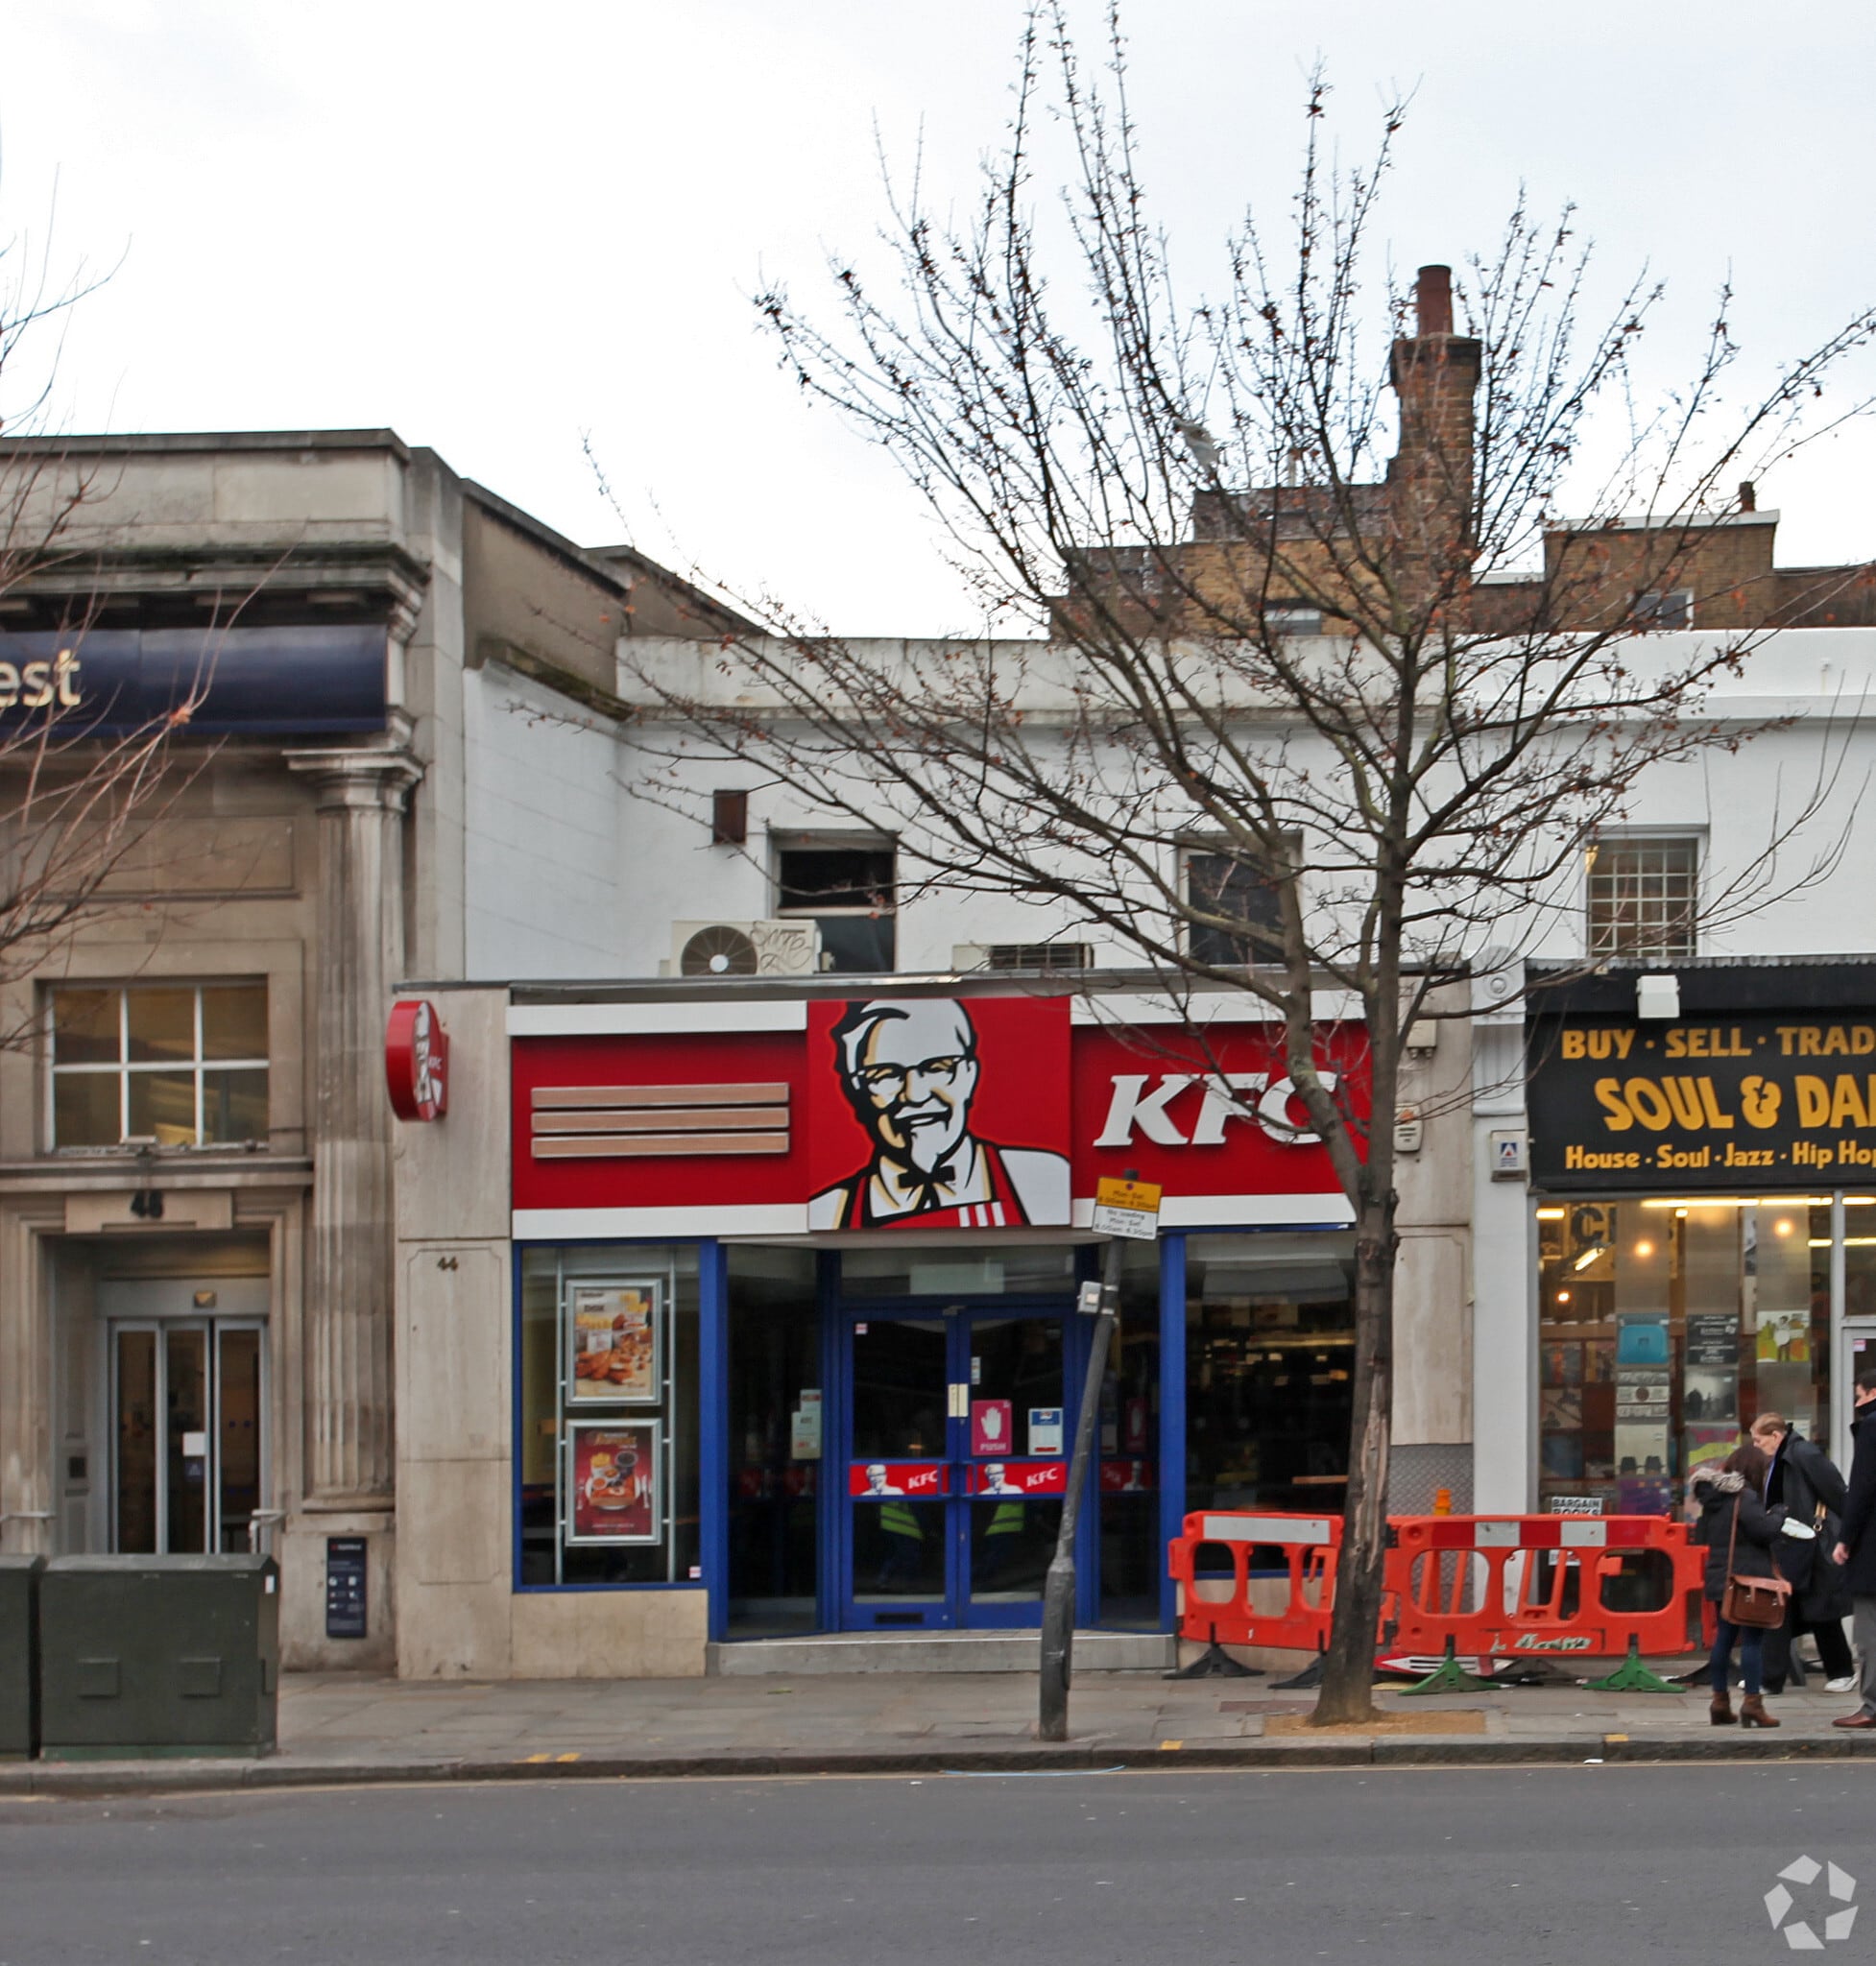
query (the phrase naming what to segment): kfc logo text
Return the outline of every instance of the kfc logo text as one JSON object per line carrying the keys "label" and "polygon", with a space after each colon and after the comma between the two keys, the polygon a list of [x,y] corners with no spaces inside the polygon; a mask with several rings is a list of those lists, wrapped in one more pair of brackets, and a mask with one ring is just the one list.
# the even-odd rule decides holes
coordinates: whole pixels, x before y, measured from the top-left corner
{"label": "kfc logo text", "polygon": [[[1319,1145],[1319,1138],[1301,1114],[1293,1080],[1262,1072],[1234,1072],[1220,1074],[1166,1073],[1158,1075],[1159,1083],[1148,1091],[1155,1074],[1113,1074],[1112,1093],[1104,1123],[1094,1143],[1096,1147],[1122,1148],[1142,1139],[1166,1146],[1223,1146],[1227,1121],[1252,1122],[1279,1145]],[[1324,1071],[1321,1082],[1332,1091],[1338,1082],[1338,1074]]]}
{"label": "kfc logo text", "polygon": [[858,1499],[944,1497],[949,1493],[949,1467],[945,1464],[875,1462],[851,1467],[849,1476],[849,1494]]}

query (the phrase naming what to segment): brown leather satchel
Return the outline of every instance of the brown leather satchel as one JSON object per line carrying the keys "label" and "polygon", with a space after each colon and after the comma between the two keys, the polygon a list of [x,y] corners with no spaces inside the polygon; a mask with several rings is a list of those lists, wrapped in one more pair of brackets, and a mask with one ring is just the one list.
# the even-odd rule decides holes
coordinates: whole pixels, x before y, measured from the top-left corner
{"label": "brown leather satchel", "polygon": [[1744,1498],[1744,1491],[1736,1498],[1728,1548],[1726,1580],[1719,1610],[1720,1618],[1736,1626],[1775,1630],[1784,1622],[1792,1592],[1791,1582],[1780,1575],[1751,1576],[1736,1574],[1732,1568],[1736,1548],[1739,1516]]}

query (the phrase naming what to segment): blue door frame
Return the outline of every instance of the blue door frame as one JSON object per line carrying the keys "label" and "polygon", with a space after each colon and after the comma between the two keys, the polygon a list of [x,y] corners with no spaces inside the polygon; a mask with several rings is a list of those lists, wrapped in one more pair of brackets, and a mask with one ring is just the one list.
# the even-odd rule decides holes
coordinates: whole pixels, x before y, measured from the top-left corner
{"label": "blue door frame", "polygon": [[[828,1394],[823,1527],[824,1578],[833,1585],[823,1607],[824,1628],[850,1630],[1039,1628],[1042,1602],[973,1603],[970,1590],[971,1498],[966,1491],[972,1460],[970,1418],[947,1415],[944,1451],[902,1458],[944,1462],[950,1474],[944,1513],[944,1602],[856,1607],[853,1595],[854,1509],[868,1506],[849,1494],[849,1473],[853,1466],[853,1346],[856,1325],[945,1320],[948,1384],[969,1384],[972,1327],[983,1322],[1041,1317],[1058,1320],[1062,1329],[1064,1428],[1063,1460],[1068,1461],[1087,1358],[1089,1321],[1077,1315],[1072,1297],[996,1297],[969,1299],[843,1300],[824,1324]],[[1092,1622],[1098,1603],[1099,1511],[1084,1500],[1076,1536],[1077,1622]]]}
{"label": "blue door frame", "polygon": [[[702,1243],[703,1275],[702,1441],[704,1580],[709,1588],[710,1637],[725,1638],[728,1578],[726,1550],[729,1463],[727,1433],[727,1274],[720,1243]],[[1187,1379],[1186,1327],[1186,1236],[1175,1232],[1160,1239],[1160,1327],[1158,1448],[1159,1547],[1163,1551],[1183,1531],[1186,1489]],[[851,1509],[844,1483],[849,1459],[835,1459],[831,1438],[825,1445],[817,1491],[817,1629],[838,1631],[849,1594]],[[840,1296],[838,1252],[825,1249],[819,1255],[821,1319],[821,1382],[829,1428],[839,1415],[841,1455],[849,1448],[851,1326],[862,1313]],[[1085,1496],[1077,1543],[1077,1623],[1086,1628],[1099,1623],[1099,1511]],[[1070,1324],[1079,1336],[1065,1335],[1065,1426],[1071,1427],[1086,1358],[1086,1321],[1070,1313]],[[1160,1568],[1161,1628],[1174,1628],[1177,1594],[1162,1561]],[[875,1314],[902,1316],[942,1307],[944,1299],[895,1300]],[[1084,1276],[1094,1276],[1100,1252],[1092,1246],[1083,1252],[1079,1268]],[[975,1300],[982,1308],[1012,1307],[1010,1299]],[[1050,1308],[1060,1300],[1040,1300]]]}

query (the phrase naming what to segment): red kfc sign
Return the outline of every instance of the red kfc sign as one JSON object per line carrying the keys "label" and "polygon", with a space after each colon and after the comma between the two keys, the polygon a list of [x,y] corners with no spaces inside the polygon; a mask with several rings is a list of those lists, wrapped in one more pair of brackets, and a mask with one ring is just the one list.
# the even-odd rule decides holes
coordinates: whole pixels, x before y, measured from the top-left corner
{"label": "red kfc sign", "polygon": [[[1178,1025],[1089,1025],[1075,1030],[1072,1066],[1075,1195],[1091,1195],[1098,1180],[1137,1168],[1140,1180],[1163,1186],[1169,1210],[1190,1222],[1197,1198],[1334,1194],[1339,1185],[1290,1078],[1281,1025],[1218,1023],[1202,1036]],[[1315,1066],[1359,1126],[1367,1123],[1369,1078],[1365,1028],[1355,1025],[1325,1027],[1317,1039]]]}
{"label": "red kfc sign", "polygon": [[[1074,1023],[1070,996],[879,997],[847,1001],[681,1007],[698,1028],[625,1030],[566,1033],[564,1019],[535,1036],[520,1012],[514,1057],[514,1189],[517,1211],[539,1211],[541,1235],[580,1226],[567,1216],[605,1212],[607,1233],[992,1230],[1085,1224],[1097,1181],[1131,1171],[1165,1188],[1166,1226],[1329,1218],[1345,1207],[1330,1163],[1291,1082],[1280,1026],[1220,1021],[1201,1036],[1177,1024]],[[1361,1026],[1323,1027],[1315,1065],[1358,1125],[1366,1124],[1369,1069]]]}
{"label": "red kfc sign", "polygon": [[444,1115],[447,1105],[447,1039],[434,1006],[426,1000],[397,1000],[388,1019],[386,1046],[387,1087],[394,1112],[404,1120],[432,1121]]}

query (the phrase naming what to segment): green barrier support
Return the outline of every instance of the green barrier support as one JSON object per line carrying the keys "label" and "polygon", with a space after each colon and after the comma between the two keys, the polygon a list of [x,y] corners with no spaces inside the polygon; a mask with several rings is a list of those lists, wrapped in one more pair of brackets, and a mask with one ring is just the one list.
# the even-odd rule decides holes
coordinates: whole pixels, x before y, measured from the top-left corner
{"label": "green barrier support", "polygon": [[1631,1639],[1627,1658],[1615,1671],[1600,1679],[1593,1679],[1584,1683],[1587,1690],[1624,1692],[1676,1693],[1681,1690],[1666,1681],[1642,1663],[1636,1640]]}
{"label": "green barrier support", "polygon": [[1454,1641],[1450,1638],[1446,1642],[1445,1656],[1441,1665],[1422,1681],[1402,1690],[1402,1696],[1426,1695],[1447,1692],[1487,1690],[1492,1683],[1470,1672],[1459,1666],[1455,1653]]}

